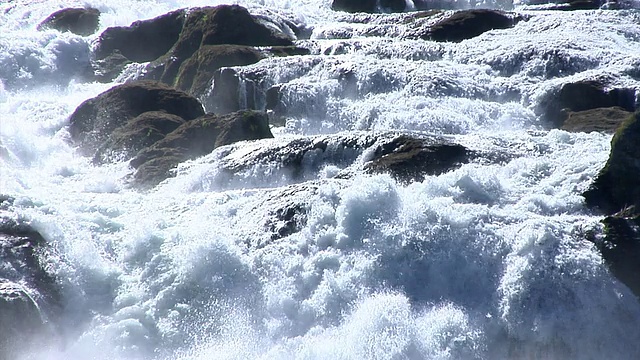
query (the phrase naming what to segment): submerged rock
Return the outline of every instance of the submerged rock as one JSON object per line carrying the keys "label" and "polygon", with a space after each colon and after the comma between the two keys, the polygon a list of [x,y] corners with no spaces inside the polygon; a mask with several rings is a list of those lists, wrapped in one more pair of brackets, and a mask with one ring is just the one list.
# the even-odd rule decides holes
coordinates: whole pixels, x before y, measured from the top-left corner
{"label": "submerged rock", "polygon": [[63,32],[68,31],[78,35],[85,36],[93,34],[97,31],[99,24],[100,10],[93,8],[66,8],[53,13],[40,23],[37,28],[38,30],[53,29]]}
{"label": "submerged rock", "polygon": [[562,125],[560,129],[572,132],[591,132],[595,131],[614,134],[616,130],[626,119],[630,117],[633,113],[626,110],[620,107],[607,107],[567,113],[567,118]]}
{"label": "submerged rock", "polygon": [[152,186],[171,176],[170,170],[183,161],[208,154],[216,148],[222,146],[245,140],[252,140],[273,137],[269,128],[267,115],[263,112],[251,111],[241,111],[230,114],[224,115],[208,114],[197,119],[185,123],[152,146],[141,151],[130,163],[136,169],[135,178],[136,183],[144,187]]}
{"label": "submerged rock", "polygon": [[341,11],[354,13],[359,12],[373,13],[381,11],[384,12],[401,12],[407,9],[407,4],[405,0],[378,0],[380,1],[372,0],[333,0],[331,7],[333,11]]}
{"label": "submerged rock", "polygon": [[640,212],[638,208],[629,208],[625,211],[607,217],[602,221],[605,227],[605,239],[601,242],[596,242],[601,253],[609,268],[615,277],[624,284],[640,299]]}
{"label": "submerged rock", "polygon": [[421,37],[426,40],[430,40],[442,42],[458,42],[478,36],[487,31],[497,29],[506,29],[512,27],[523,18],[509,14],[502,11],[485,9],[473,9],[471,10],[463,10],[455,12],[432,25],[428,29]]}
{"label": "submerged rock", "polygon": [[[122,134],[136,134],[144,137],[149,134],[141,133],[141,130],[148,129],[149,121],[130,122],[143,113],[152,112],[163,112],[169,115],[175,115],[170,122],[175,121],[175,117],[188,121],[205,114],[198,100],[183,92],[171,88],[161,83],[149,81],[139,81],[116,86],[97,96],[82,103],[71,116],[69,122],[69,130],[72,140],[80,146],[80,150],[86,155],[92,156],[97,155],[98,162],[102,162],[109,153],[122,151],[129,152],[134,150],[128,150],[118,145],[147,144],[147,139],[134,139],[121,141]],[[120,134],[114,131],[119,128],[123,128]],[[136,124],[142,125],[142,128],[134,128]],[[166,129],[160,125],[159,130]],[[95,152],[100,149],[99,155]]]}

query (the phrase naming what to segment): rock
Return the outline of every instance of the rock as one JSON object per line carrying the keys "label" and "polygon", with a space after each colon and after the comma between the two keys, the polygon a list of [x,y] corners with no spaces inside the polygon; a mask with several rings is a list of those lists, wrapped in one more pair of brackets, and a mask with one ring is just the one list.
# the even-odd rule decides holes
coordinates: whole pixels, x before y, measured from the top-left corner
{"label": "rock", "polygon": [[377,5],[377,0],[333,0],[331,7],[331,9],[337,11],[341,11],[353,13],[358,12],[363,12],[372,13],[376,11]]}
{"label": "rock", "polygon": [[421,37],[426,40],[430,40],[442,42],[458,42],[478,36],[487,31],[495,29],[506,29],[512,27],[523,18],[517,16],[511,15],[502,11],[485,9],[459,10],[458,11],[432,25]]}
{"label": "rock", "polygon": [[613,134],[623,121],[630,117],[633,113],[625,110],[619,107],[607,107],[575,112],[568,112],[567,117],[560,129],[572,132],[591,132],[595,131]]}
{"label": "rock", "polygon": [[150,146],[160,140],[183,124],[186,120],[176,115],[168,113],[164,111],[147,111],[130,120],[124,125],[114,130],[96,152],[94,156],[93,162],[99,164],[109,162],[128,160],[135,156],[142,149]]}
{"label": "rock", "polygon": [[154,60],[165,54],[173,47],[179,36],[182,29],[185,16],[185,10],[177,10],[149,20],[137,21],[126,27],[111,27],[107,29],[100,35],[97,46],[94,53],[97,60],[104,59],[116,53],[118,53],[127,59],[134,62],[146,62]]}
{"label": "rock", "polygon": [[407,4],[405,0],[380,0],[380,6],[383,11],[396,12],[402,12],[406,10],[406,8]]}
{"label": "rock", "polygon": [[177,78],[176,87],[189,93],[195,96],[202,96],[210,89],[212,80],[216,71],[222,67],[241,66],[253,64],[264,57],[259,51],[252,47],[239,45],[205,45],[200,48],[187,60],[181,65]]}
{"label": "rock", "polygon": [[185,123],[152,146],[141,151],[130,163],[132,167],[136,168],[135,182],[143,187],[153,186],[171,176],[170,170],[181,162],[211,153],[215,148],[245,140],[253,140],[273,137],[269,128],[267,115],[263,112],[251,111],[242,111],[224,115],[208,114],[197,119]]}
{"label": "rock", "polygon": [[16,283],[0,278],[0,331],[2,331],[2,336],[0,336],[0,358],[5,359],[15,359],[29,349],[35,346],[39,343],[38,336],[43,334],[47,329],[46,324],[40,313],[38,306],[29,293],[24,287]]}
{"label": "rock", "polygon": [[96,81],[103,82],[110,82],[118,77],[122,72],[126,66],[133,63],[133,62],[117,51],[100,60],[95,60],[92,65],[93,67],[94,77]]}
{"label": "rock", "polygon": [[599,108],[619,107],[626,111],[635,111],[635,90],[623,88],[606,89],[605,83],[600,81],[580,81],[578,82],[565,84],[557,90],[550,93],[541,101],[537,111],[553,128],[560,128],[566,119],[569,112],[577,112]]}
{"label": "rock", "polygon": [[364,167],[368,172],[377,173],[385,172],[390,174],[400,181],[408,183],[418,181],[423,181],[425,175],[433,175],[452,170],[460,164],[468,162],[471,154],[464,146],[448,142],[444,140],[414,137],[410,135],[400,135],[392,140],[378,146],[373,153],[373,157]]}
{"label": "rock", "polygon": [[602,221],[605,226],[605,238],[603,242],[595,242],[610,270],[617,279],[623,283],[640,299],[640,213],[635,210],[636,208],[628,208],[627,211],[633,214],[628,214],[621,212],[607,217]]}
{"label": "rock", "polygon": [[[116,86],[97,96],[82,103],[73,113],[70,118],[69,132],[73,141],[80,146],[80,150],[83,154],[91,156],[95,155],[97,149],[107,150],[104,145],[115,130],[128,124],[131,120],[144,113],[152,111],[160,111],[176,116],[185,120],[192,120],[204,114],[202,107],[198,100],[183,92],[171,88],[161,83],[149,81],[138,81]],[[119,149],[109,149],[115,151]]]}
{"label": "rock", "polygon": [[99,24],[100,10],[93,8],[67,8],[55,12],[49,16],[37,26],[37,30],[54,29],[63,32],[67,32],[68,31],[78,35],[85,36],[93,34],[97,31]]}
{"label": "rock", "polygon": [[609,158],[603,169],[599,173],[588,191],[583,194],[588,205],[599,208],[609,214],[615,213],[632,206],[640,210],[640,148],[638,140],[640,136],[640,112],[636,112],[621,124],[611,141],[611,150]]}
{"label": "rock", "polygon": [[281,31],[277,31],[262,24],[243,7],[236,5],[221,5],[214,7],[207,7],[192,9],[188,14],[185,20],[184,25],[177,41],[173,47],[160,62],[150,66],[155,67],[162,66],[162,74],[159,79],[168,84],[174,84],[183,63],[195,54],[197,50],[206,45],[220,45],[227,44],[253,46],[289,46],[293,45],[292,39]]}

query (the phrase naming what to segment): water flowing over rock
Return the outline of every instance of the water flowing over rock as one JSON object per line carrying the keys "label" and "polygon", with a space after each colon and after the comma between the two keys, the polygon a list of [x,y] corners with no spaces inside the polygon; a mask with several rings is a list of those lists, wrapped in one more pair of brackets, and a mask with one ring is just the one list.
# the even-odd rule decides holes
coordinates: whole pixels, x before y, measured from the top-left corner
{"label": "water flowing over rock", "polygon": [[47,328],[44,321],[41,316],[38,306],[26,290],[20,285],[0,278],[0,330],[3,334],[0,338],[0,356],[4,359],[16,358],[27,349],[34,346],[38,346],[40,342],[39,337],[44,335]]}
{"label": "water flowing over rock", "polygon": [[[82,152],[90,156],[97,155],[96,161],[101,162],[111,157],[110,152],[128,151],[129,155],[149,141],[145,136],[154,134],[140,133],[141,129],[131,129],[134,124],[128,124],[143,113],[161,111],[174,116],[169,122],[175,121],[175,117],[179,117],[185,121],[193,119],[204,114],[202,107],[196,99],[183,92],[171,88],[160,83],[148,81],[140,81],[125,84],[114,87],[92,99],[83,102],[69,118],[69,130],[72,140],[79,145]],[[135,131],[142,139],[138,140],[119,139],[118,137],[127,136]],[[117,128],[122,128],[123,134],[113,133]],[[137,144],[130,150],[126,150],[128,145],[132,145],[132,142]],[[148,122],[135,122],[136,124],[147,126]],[[100,152],[96,153],[99,148]]]}
{"label": "water flowing over rock", "polygon": [[66,8],[53,13],[38,25],[38,30],[50,29],[54,29],[62,32],[69,31],[77,35],[86,36],[93,34],[97,31],[99,23],[100,11],[95,8]]}

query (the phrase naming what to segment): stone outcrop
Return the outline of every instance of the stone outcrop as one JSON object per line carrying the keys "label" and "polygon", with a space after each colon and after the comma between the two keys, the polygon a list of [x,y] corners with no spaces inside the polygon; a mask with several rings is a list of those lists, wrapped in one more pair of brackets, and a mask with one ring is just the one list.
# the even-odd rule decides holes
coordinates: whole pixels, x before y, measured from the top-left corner
{"label": "stone outcrop", "polygon": [[[181,91],[176,90],[158,82],[146,81],[139,81],[116,86],[97,96],[82,103],[71,116],[69,122],[69,130],[72,140],[79,146],[82,153],[89,156],[98,155],[96,159],[99,163],[112,155],[105,155],[113,152],[126,151],[126,149],[117,147],[109,147],[108,144],[122,144],[120,140],[111,138],[119,127],[125,133],[136,133],[140,135],[158,135],[141,133],[139,129],[132,129],[132,120],[147,112],[163,112],[167,115],[153,125],[160,132],[171,129],[165,125],[178,121],[176,117],[188,121],[205,114],[198,100]],[[144,125],[143,129],[150,129],[154,132],[150,127],[153,122],[147,117],[134,123]],[[148,145],[147,139],[141,141],[142,145]],[[132,140],[128,145],[139,142]]]}
{"label": "stone outcrop", "polygon": [[85,36],[93,34],[97,31],[99,25],[100,11],[94,8],[66,8],[53,13],[40,23],[37,28],[38,30],[53,29],[63,32],[67,32],[68,31],[78,35]]}
{"label": "stone outcrop", "polygon": [[141,151],[130,163],[132,167],[136,168],[135,179],[136,183],[144,187],[152,186],[171,176],[170,170],[183,161],[208,154],[218,147],[245,140],[254,140],[273,137],[269,128],[267,115],[263,112],[251,111],[241,111],[225,115],[219,115],[209,114],[185,123],[153,145]]}

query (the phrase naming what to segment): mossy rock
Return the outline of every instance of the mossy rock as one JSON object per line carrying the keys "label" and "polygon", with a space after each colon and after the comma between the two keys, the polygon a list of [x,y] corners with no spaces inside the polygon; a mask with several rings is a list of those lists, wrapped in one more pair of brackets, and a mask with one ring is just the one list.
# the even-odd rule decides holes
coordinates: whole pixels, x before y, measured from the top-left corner
{"label": "mossy rock", "polygon": [[612,139],[610,156],[604,167],[599,173],[589,190],[584,193],[585,198],[588,205],[599,208],[611,214],[633,205],[640,210],[640,112],[636,112],[621,124]]}
{"label": "mossy rock", "polygon": [[97,31],[99,24],[100,11],[95,8],[67,8],[54,12],[37,26],[37,30],[54,29],[63,32],[71,32],[77,35],[86,36],[93,34]]}

